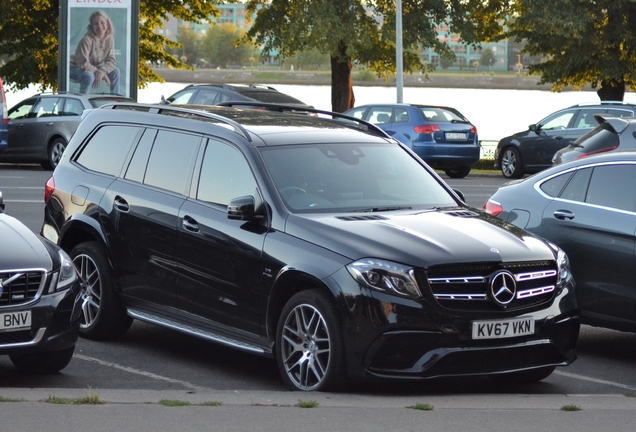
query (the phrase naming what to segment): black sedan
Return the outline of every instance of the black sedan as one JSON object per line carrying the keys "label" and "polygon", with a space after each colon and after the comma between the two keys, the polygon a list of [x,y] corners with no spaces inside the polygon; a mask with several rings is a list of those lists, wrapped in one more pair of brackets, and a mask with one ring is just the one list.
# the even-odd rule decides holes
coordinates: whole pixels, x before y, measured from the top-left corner
{"label": "black sedan", "polygon": [[577,294],[583,323],[626,331],[636,331],[635,283],[636,269],[635,247],[636,243],[636,151],[621,151],[583,158],[554,167],[536,175],[501,188],[489,199],[484,208],[490,213],[553,242],[565,250],[570,259],[573,275],[577,283]]}
{"label": "black sedan", "polygon": [[79,329],[79,320],[82,310],[82,299],[80,295],[80,280],[71,259],[61,248],[41,237],[36,235],[20,222],[4,212],[4,204],[0,192],[0,238],[4,247],[0,247],[0,355],[8,355],[16,367],[24,373],[53,373],[65,368],[72,358]]}

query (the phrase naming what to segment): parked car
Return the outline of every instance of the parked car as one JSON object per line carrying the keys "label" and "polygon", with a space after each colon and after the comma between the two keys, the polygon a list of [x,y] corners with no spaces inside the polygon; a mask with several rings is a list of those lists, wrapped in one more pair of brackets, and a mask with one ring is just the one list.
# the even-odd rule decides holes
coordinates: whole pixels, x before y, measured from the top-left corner
{"label": "parked car", "polygon": [[364,120],[376,125],[410,148],[431,167],[442,170],[451,178],[462,178],[468,175],[472,167],[479,160],[480,152],[477,130],[458,110],[449,107],[409,104],[371,104],[361,106],[348,110],[344,114]]}
{"label": "parked car", "polygon": [[558,151],[553,158],[553,166],[577,159],[592,155],[610,151],[632,149],[636,148],[636,138],[634,134],[636,131],[636,118],[618,118],[607,114],[603,115],[594,115],[599,125],[578,139],[568,146]]}
{"label": "parked car", "polygon": [[187,86],[164,100],[171,104],[193,104],[214,105],[224,102],[234,101],[232,102],[242,101],[259,102],[300,106],[306,108],[311,107],[300,100],[280,92],[273,87],[259,84],[194,84]]}
{"label": "parked car", "polygon": [[5,150],[8,144],[8,111],[3,82],[0,77],[0,151]]}
{"label": "parked car", "polygon": [[4,212],[5,206],[0,191],[0,235],[3,247],[0,247],[0,355],[8,355],[13,364],[22,372],[32,374],[54,373],[66,367],[71,360],[78,335],[78,331],[83,299],[80,293],[80,280],[73,264],[68,255],[56,245],[35,234],[19,221]]}
{"label": "parked car", "polygon": [[107,94],[41,93],[28,98],[13,106],[8,112],[9,143],[6,149],[0,152],[0,162],[27,163],[38,162],[46,169],[55,169],[66,146],[77,127],[85,110],[96,108],[108,103],[134,100],[126,97]]}
{"label": "parked car", "polygon": [[89,112],[82,122],[47,185],[43,235],[66,249],[83,274],[93,275],[85,304],[89,318],[80,330],[83,336],[99,340],[123,335],[135,318],[253,353],[275,358],[285,384],[294,390],[333,390],[346,383],[346,378],[415,380],[443,376],[488,375],[514,383],[540,380],[574,360],[579,326],[574,290],[566,256],[559,248],[464,204],[457,194],[410,150],[370,123],[334,120],[340,115],[306,116],[259,110],[193,105],[189,107],[121,104]]}
{"label": "parked car", "polygon": [[606,153],[577,160],[557,166],[511,185],[500,188],[486,203],[485,208],[491,214],[553,242],[566,251],[571,261],[572,270],[577,285],[576,290],[583,323],[620,330],[636,332],[635,281],[636,260],[634,255],[636,239],[636,151]]}
{"label": "parked car", "polygon": [[552,159],[556,152],[567,146],[599,124],[594,118],[594,114],[610,114],[617,117],[627,117],[636,115],[636,105],[617,102],[603,102],[598,104],[579,104],[557,111],[535,124],[531,124],[527,130],[504,138],[499,141],[495,153],[495,168],[499,168],[505,178],[520,178],[527,174],[535,173],[552,166]]}

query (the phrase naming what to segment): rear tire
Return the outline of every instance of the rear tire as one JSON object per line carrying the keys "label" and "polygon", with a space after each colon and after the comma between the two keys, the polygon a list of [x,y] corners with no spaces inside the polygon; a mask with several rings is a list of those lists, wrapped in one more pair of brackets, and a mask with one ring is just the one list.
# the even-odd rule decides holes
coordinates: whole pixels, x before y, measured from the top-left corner
{"label": "rear tire", "polygon": [[463,178],[467,176],[470,173],[471,169],[470,167],[460,167],[456,169],[449,169],[445,170],[446,175],[451,178],[456,179]]}
{"label": "rear tire", "polygon": [[72,250],[70,255],[82,280],[82,312],[80,320],[80,336],[90,339],[101,340],[115,338],[125,333],[131,326],[133,319],[129,316],[119,299],[115,287],[115,283],[109,261],[103,248],[96,242],[86,242],[78,245]]}
{"label": "rear tire", "polygon": [[489,378],[495,383],[503,385],[516,385],[534,383],[543,380],[553,373],[556,367],[553,366],[539,368],[523,371],[501,374],[489,375]]}
{"label": "rear tire", "polygon": [[507,178],[515,178],[513,179],[521,178],[525,174],[522,159],[520,153],[515,147],[508,147],[504,149],[499,162],[503,176]]}
{"label": "rear tire", "polygon": [[58,137],[53,140],[48,149],[48,161],[42,162],[41,165],[44,169],[52,170],[56,168],[59,163],[63,153],[67,145],[66,141],[62,138]]}
{"label": "rear tire", "polygon": [[71,361],[75,347],[75,346],[64,350],[58,351],[34,353],[22,354],[9,354],[10,359],[17,369],[24,374],[50,374],[55,373],[65,368]]}
{"label": "rear tire", "polygon": [[307,290],[294,295],[283,308],[277,328],[276,341],[276,359],[283,380],[290,389],[297,391],[337,391],[346,384],[345,356],[341,325],[333,301],[319,290]]}

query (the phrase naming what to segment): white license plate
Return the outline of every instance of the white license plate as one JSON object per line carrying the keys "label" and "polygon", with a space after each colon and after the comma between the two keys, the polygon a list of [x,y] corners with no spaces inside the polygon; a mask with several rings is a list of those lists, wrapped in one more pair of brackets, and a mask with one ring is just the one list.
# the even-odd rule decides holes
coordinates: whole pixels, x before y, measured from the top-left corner
{"label": "white license plate", "polygon": [[17,312],[6,313],[0,314],[0,331],[7,330],[14,330],[26,328],[31,328],[31,311],[21,311]]}
{"label": "white license plate", "polygon": [[446,133],[446,139],[457,140],[466,140],[466,138],[467,138],[465,133]]}
{"label": "white license plate", "polygon": [[520,319],[506,320],[480,321],[474,321],[472,324],[472,339],[488,339],[507,338],[520,336],[534,334],[535,324],[533,318],[518,318]]}

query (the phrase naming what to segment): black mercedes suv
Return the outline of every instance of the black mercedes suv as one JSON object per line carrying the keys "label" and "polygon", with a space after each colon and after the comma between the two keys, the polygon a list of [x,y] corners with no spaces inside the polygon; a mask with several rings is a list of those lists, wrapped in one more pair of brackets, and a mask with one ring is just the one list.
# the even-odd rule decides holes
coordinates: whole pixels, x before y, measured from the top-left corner
{"label": "black mercedes suv", "polygon": [[537,381],[575,360],[579,323],[574,284],[566,255],[559,248],[505,222],[464,204],[460,196],[410,150],[368,122],[316,109],[314,116],[222,107],[120,104],[88,112],[46,186],[46,208],[42,234],[68,251],[85,281],[88,298],[80,331],[83,336],[100,340],[123,334],[135,318],[246,351],[275,358],[286,386],[295,390],[335,390],[348,379],[421,379],[444,376],[485,375],[509,382]]}

